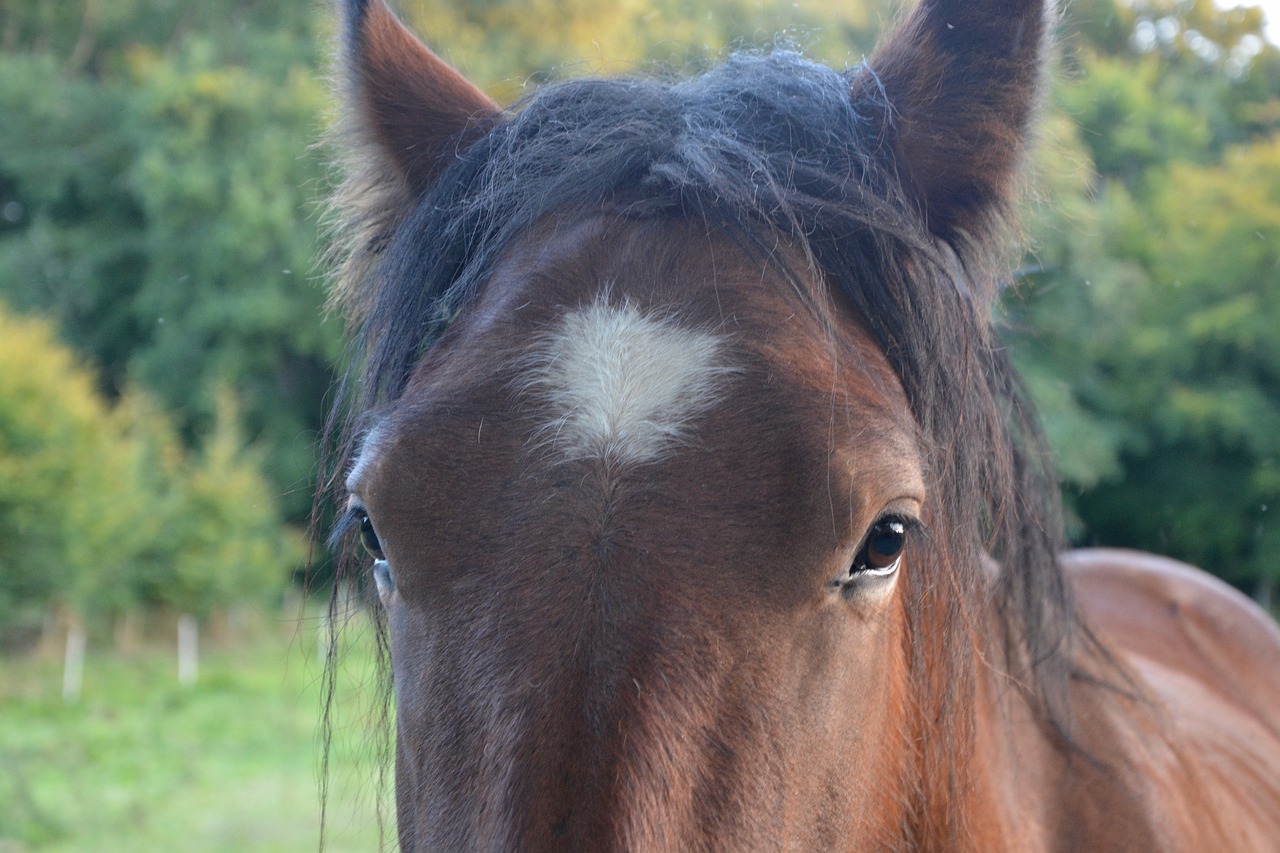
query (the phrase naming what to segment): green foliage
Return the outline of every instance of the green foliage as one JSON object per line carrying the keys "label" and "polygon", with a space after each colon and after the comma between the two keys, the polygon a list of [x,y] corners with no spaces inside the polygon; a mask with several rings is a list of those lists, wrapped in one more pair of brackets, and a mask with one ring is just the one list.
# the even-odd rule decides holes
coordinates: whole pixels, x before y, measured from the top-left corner
{"label": "green foliage", "polygon": [[[1130,38],[1126,53],[1086,45],[1074,54],[1075,78],[1059,87],[1056,98],[1080,129],[1055,120],[1039,173],[1049,205],[1034,212],[1031,228],[1036,240],[1017,302],[1007,302],[1017,355],[1044,415],[1075,516],[1075,533],[1082,542],[1138,547],[1188,559],[1246,587],[1280,582],[1278,457],[1280,440],[1280,134],[1261,120],[1277,95],[1255,85],[1277,62],[1275,46],[1262,47],[1249,67],[1232,72],[1221,58],[1247,38],[1256,15],[1234,14],[1211,30],[1203,3],[1165,8],[1160,31],[1168,42],[1150,46]],[[1186,36],[1198,27],[1226,49],[1192,51]],[[1133,27],[1151,19],[1149,6],[1134,5]],[[1209,109],[1199,107],[1207,92],[1217,92]]]}
{"label": "green foliage", "polygon": [[[1209,167],[1174,165],[1150,205],[1140,210],[1143,228],[1161,240],[1140,259],[1149,276],[1147,286],[1126,294],[1125,313],[1135,318],[1125,349],[1110,354],[1105,367],[1130,394],[1115,400],[1125,421],[1143,428],[1146,447],[1133,454],[1124,481],[1116,490],[1103,490],[1083,503],[1098,534],[1167,545],[1162,549],[1192,556],[1234,581],[1280,576],[1280,561],[1273,547],[1280,528],[1275,512],[1280,503],[1280,246],[1280,137],[1228,151],[1222,163]],[[1147,512],[1125,515],[1112,505],[1125,494],[1150,502]]]}
{"label": "green foliage", "polygon": [[783,3],[762,0],[712,0],[692,9],[687,0],[621,0],[612,4],[585,0],[486,0],[464,3],[426,0],[398,4],[414,29],[427,35],[431,44],[503,103],[517,99],[526,87],[548,78],[630,72],[658,63],[684,71],[705,67],[729,49],[799,45],[810,55],[838,66],[860,63],[883,22],[890,19],[902,5],[892,0],[870,0],[833,5],[811,0]]}
{"label": "green foliage", "polygon": [[80,528],[94,520],[87,506],[97,490],[111,483],[111,469],[121,466],[98,427],[107,421],[107,410],[95,393],[91,377],[76,366],[70,353],[53,345],[51,329],[46,324],[17,322],[0,313],[0,338],[6,343],[0,351],[0,626],[39,618],[47,602],[76,585],[88,567],[82,562],[100,542],[100,527]]}
{"label": "green foliage", "polygon": [[36,624],[47,609],[60,603],[92,618],[109,616],[132,607],[161,604],[198,614],[239,601],[263,599],[278,592],[303,555],[299,537],[284,530],[256,453],[245,449],[232,396],[223,393],[214,428],[197,451],[186,451],[168,417],[141,392],[129,388],[116,406],[110,407],[97,392],[94,376],[55,340],[50,325],[0,313],[0,467],[0,631]]}
{"label": "green foliage", "polygon": [[1152,97],[1166,79],[1163,66],[1153,57],[1121,58],[1098,56],[1087,63],[1087,75],[1076,85],[1061,87],[1059,100],[1064,110],[1084,129],[1094,165],[1100,175],[1123,179],[1129,186],[1138,183],[1151,167],[1182,158],[1203,156],[1210,138],[1209,128],[1204,114],[1167,97]]}
{"label": "green foliage", "polygon": [[[222,384],[237,388],[250,434],[274,447],[265,463],[295,519],[309,510],[310,438],[316,431],[339,335],[319,325],[323,295],[311,271],[318,244],[313,213],[323,173],[319,156],[310,152],[328,99],[313,67],[322,38],[309,29],[273,30],[281,22],[256,10],[257,4],[222,4],[227,20],[204,12],[178,24],[178,3],[160,10],[124,3],[96,26],[117,33],[118,42],[107,45],[99,31],[93,56],[73,75],[51,50],[0,54],[0,59],[0,288],[0,296],[21,308],[53,313],[65,339],[93,355],[112,394],[137,381],[183,415],[181,427],[187,439],[213,426],[218,403],[210,390]],[[58,15],[34,12],[12,27],[36,44]],[[153,17],[172,19],[176,33],[161,34]],[[59,44],[61,30],[54,26],[48,40]]]}
{"label": "green foliage", "polygon": [[1078,122],[1100,176],[1122,179],[1133,190],[1149,169],[1178,160],[1207,162],[1220,157],[1228,146],[1273,134],[1280,128],[1280,51],[1262,37],[1262,10],[1244,6],[1224,11],[1212,0],[1080,0],[1071,7],[1063,62],[1069,84],[1058,87],[1057,106]]}

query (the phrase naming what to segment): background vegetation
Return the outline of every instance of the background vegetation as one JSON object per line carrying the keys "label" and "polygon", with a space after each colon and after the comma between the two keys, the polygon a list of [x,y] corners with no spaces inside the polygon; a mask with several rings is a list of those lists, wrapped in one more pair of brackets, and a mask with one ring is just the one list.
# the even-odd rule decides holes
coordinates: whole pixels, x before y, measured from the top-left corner
{"label": "background vegetation", "polygon": [[[40,851],[47,853],[134,853],[145,851],[297,853],[317,849],[320,835],[316,722],[322,697],[317,620],[298,632],[293,624],[262,625],[232,646],[214,648],[203,655],[199,684],[182,687],[173,677],[173,655],[155,647],[124,655],[104,650],[90,652],[83,700],[68,706],[57,692],[62,675],[57,661],[30,655],[0,661],[0,852]],[[368,853],[379,848],[376,752],[370,750],[366,728],[374,654],[367,637],[351,631],[339,675],[342,701],[335,705],[325,849],[331,853]]]}
{"label": "background vegetation", "polygon": [[[337,323],[323,319],[321,274],[314,267],[329,157],[315,146],[331,106],[323,79],[332,25],[312,4],[246,0],[63,0],[0,5],[0,648],[16,648],[71,622],[127,647],[128,625],[185,612],[216,621],[240,606],[273,615],[304,560],[315,439],[338,345]],[[1027,250],[999,318],[1042,411],[1056,454],[1076,542],[1148,548],[1199,564],[1265,600],[1280,580],[1280,50],[1264,39],[1259,9],[1220,10],[1209,0],[1074,0],[1069,6],[1027,209]],[[893,0],[703,0],[401,0],[399,8],[447,57],[504,103],[546,78],[630,69],[653,60],[681,72],[703,68],[730,49],[792,44],[835,66],[858,63],[901,4]],[[52,744],[57,715],[39,692],[44,664],[37,661],[0,669],[0,729]],[[37,844],[62,836],[39,816],[71,790],[42,786],[49,753],[0,741],[0,764],[27,767],[39,812],[0,806],[0,836]],[[122,703],[102,719],[147,719],[148,709]],[[286,652],[268,644],[267,658],[280,665]],[[109,747],[86,740],[81,757]]]}

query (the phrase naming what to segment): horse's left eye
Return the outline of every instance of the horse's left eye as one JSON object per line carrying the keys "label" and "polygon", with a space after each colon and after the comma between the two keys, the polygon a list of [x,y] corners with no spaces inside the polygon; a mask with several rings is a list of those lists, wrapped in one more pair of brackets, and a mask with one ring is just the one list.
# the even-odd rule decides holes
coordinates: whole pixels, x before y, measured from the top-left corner
{"label": "horse's left eye", "polygon": [[851,568],[851,575],[890,575],[896,570],[906,543],[908,524],[903,519],[890,517],[876,522],[869,531],[864,544],[855,559]]}
{"label": "horse's left eye", "polygon": [[367,513],[361,515],[359,519],[361,540],[364,546],[375,559],[384,560],[385,556],[383,553],[381,544],[370,519]]}

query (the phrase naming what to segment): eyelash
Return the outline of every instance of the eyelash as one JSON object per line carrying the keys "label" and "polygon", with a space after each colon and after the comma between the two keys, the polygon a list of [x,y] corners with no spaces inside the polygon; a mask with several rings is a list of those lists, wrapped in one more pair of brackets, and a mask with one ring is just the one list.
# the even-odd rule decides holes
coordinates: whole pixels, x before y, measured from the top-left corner
{"label": "eyelash", "polygon": [[353,529],[359,531],[362,518],[367,517],[367,511],[361,504],[351,504],[334,523],[327,541],[327,545],[331,551],[341,548],[342,542]]}

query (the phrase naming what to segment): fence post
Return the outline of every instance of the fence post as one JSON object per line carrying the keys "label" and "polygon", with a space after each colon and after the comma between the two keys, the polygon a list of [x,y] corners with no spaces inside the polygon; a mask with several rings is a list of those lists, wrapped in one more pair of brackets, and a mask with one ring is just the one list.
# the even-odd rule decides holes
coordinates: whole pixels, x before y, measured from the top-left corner
{"label": "fence post", "polygon": [[178,643],[178,679],[181,685],[188,686],[194,684],[197,678],[198,658],[198,625],[194,616],[185,613],[180,615],[177,623]]}
{"label": "fence post", "polygon": [[83,677],[83,669],[87,640],[85,629],[78,620],[72,619],[68,625],[64,663],[64,675],[62,692],[64,703],[70,704],[78,700],[81,694]]}

